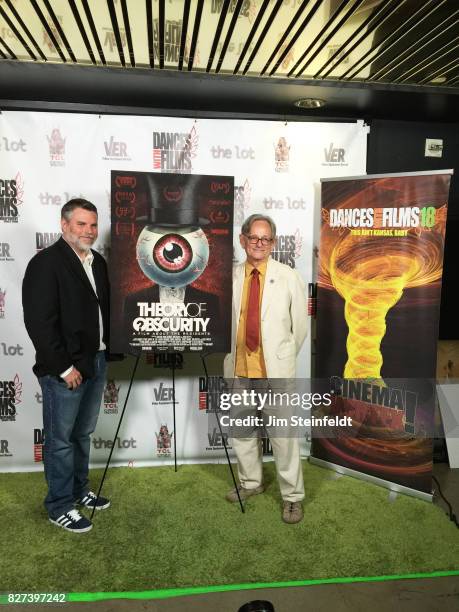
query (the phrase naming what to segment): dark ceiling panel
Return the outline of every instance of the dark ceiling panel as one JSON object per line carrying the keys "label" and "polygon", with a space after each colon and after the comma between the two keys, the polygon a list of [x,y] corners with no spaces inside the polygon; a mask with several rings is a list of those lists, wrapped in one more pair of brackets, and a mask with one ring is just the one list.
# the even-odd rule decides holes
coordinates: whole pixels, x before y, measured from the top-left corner
{"label": "dark ceiling panel", "polygon": [[[0,108],[62,109],[60,102],[70,105],[86,105],[89,112],[105,112],[108,107],[128,109],[133,113],[151,112],[159,108],[165,115],[169,109],[175,115],[178,108],[185,114],[215,113],[248,114],[262,118],[268,116],[289,117],[301,120],[336,118],[361,118],[368,121],[374,118],[457,122],[458,95],[451,89],[430,87],[425,89],[409,86],[393,87],[325,81],[313,82],[283,79],[271,79],[162,71],[153,78],[148,70],[131,69],[121,76],[118,68],[87,67],[2,61],[0,65],[0,81],[9,85],[2,89]],[[326,107],[309,111],[294,107],[293,102],[302,97],[317,97],[326,101]],[[29,101],[26,107],[19,101]],[[104,105],[105,111],[99,110]]]}
{"label": "dark ceiling panel", "polygon": [[[452,121],[459,92],[459,0],[302,0],[291,4],[281,0],[120,0],[0,0],[0,74],[3,96],[12,100],[36,100],[141,107],[214,109],[223,112],[251,112],[306,116],[304,111],[292,107],[296,98],[321,98],[327,105],[307,116],[399,117]],[[42,77],[51,73],[58,76],[59,88]],[[107,64],[114,67],[107,72]]]}

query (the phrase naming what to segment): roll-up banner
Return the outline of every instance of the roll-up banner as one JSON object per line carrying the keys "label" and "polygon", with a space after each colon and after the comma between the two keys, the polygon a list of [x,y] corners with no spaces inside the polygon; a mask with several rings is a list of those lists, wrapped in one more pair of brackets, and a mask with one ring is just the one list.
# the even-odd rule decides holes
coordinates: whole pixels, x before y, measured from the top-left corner
{"label": "roll-up banner", "polygon": [[317,335],[316,378],[329,384],[334,398],[328,410],[330,415],[351,417],[352,427],[336,428],[332,436],[313,429],[312,461],[330,465],[339,471],[361,476],[393,489],[430,499],[432,468],[432,437],[435,400],[435,375],[444,241],[451,170],[322,180],[321,231],[317,301]]}

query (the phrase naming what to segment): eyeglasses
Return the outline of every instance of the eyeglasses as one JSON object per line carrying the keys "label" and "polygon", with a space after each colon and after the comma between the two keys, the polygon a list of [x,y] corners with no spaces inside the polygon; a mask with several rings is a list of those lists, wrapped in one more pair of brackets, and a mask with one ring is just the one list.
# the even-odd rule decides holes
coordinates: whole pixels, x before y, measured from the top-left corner
{"label": "eyeglasses", "polygon": [[250,235],[245,235],[249,243],[253,245],[258,245],[259,241],[263,246],[267,246],[273,242],[273,238],[269,238],[265,237],[260,238],[256,236]]}

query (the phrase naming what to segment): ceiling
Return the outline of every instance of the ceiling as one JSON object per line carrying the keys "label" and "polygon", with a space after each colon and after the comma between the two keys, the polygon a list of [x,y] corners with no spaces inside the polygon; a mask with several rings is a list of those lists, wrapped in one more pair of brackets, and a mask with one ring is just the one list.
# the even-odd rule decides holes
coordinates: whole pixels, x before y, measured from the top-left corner
{"label": "ceiling", "polygon": [[[2,108],[40,107],[62,109],[71,104],[73,108],[145,112],[155,109],[174,111],[306,117],[378,117],[456,121],[459,88],[459,0],[0,0],[0,104]],[[299,98],[319,98],[326,103],[323,108],[311,110],[297,109],[292,103]]]}

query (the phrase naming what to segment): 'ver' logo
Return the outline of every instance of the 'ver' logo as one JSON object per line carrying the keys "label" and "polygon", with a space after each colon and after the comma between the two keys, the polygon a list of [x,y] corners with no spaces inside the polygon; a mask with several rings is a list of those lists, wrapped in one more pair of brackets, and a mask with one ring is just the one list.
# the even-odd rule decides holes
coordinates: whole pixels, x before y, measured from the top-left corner
{"label": "'ver' logo", "polygon": [[324,149],[325,158],[328,163],[344,163],[345,161],[344,159],[345,149],[341,148],[334,148],[331,142],[328,150]]}

